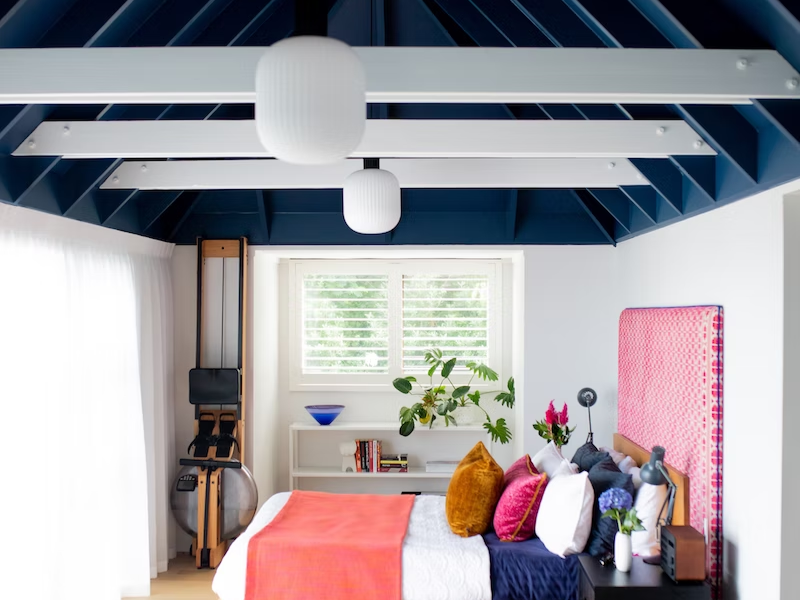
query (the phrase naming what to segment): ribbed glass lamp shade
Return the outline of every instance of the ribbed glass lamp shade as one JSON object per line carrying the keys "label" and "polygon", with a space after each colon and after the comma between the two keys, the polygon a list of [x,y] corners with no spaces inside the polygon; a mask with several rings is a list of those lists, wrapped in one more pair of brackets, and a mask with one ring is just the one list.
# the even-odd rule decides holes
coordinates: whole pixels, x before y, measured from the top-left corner
{"label": "ribbed glass lamp shade", "polygon": [[369,168],[357,171],[348,176],[344,183],[343,194],[343,206],[344,218],[348,226],[356,232],[366,234],[376,234],[389,232],[397,226],[401,216],[401,190],[398,180],[391,172],[380,169]]}
{"label": "ribbed glass lamp shade", "polygon": [[366,120],[366,77],[364,68],[358,56],[347,44],[331,38],[311,36],[297,36],[274,43],[264,54],[257,65],[255,116],[258,135],[263,146],[277,158],[295,164],[328,164],[344,158],[353,152],[363,136]]}

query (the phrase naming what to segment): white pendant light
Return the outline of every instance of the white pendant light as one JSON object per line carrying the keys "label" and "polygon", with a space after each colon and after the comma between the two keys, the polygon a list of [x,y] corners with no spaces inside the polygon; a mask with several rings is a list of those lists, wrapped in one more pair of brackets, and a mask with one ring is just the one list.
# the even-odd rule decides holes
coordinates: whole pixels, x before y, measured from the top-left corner
{"label": "white pendant light", "polygon": [[276,42],[264,54],[257,65],[255,116],[258,135],[263,146],[279,159],[296,164],[328,164],[344,158],[353,152],[363,136],[366,119],[366,77],[364,68],[358,56],[347,44],[331,38],[312,36],[298,36]]}
{"label": "white pendant light", "polygon": [[354,231],[364,234],[377,234],[389,232],[397,226],[401,216],[401,190],[397,178],[390,172],[377,168],[378,159],[365,159],[366,168],[352,173],[345,181],[343,191],[343,210],[345,222]]}

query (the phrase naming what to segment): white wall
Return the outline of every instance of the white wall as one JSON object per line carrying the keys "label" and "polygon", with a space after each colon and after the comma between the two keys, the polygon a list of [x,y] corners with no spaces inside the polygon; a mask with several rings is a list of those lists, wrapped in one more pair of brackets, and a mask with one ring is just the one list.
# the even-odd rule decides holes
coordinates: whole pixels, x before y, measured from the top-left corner
{"label": "white wall", "polygon": [[571,441],[563,450],[568,459],[585,440],[588,429],[587,411],[579,406],[576,399],[578,391],[584,387],[592,387],[598,393],[598,402],[592,410],[592,422],[596,446],[611,445],[616,426],[617,384],[617,323],[618,319],[616,249],[612,247],[560,246],[544,247],[525,247],[524,373],[526,378],[524,405],[525,451],[533,456],[545,443],[532,428],[532,422],[542,419],[550,400],[554,400],[557,408],[567,401],[570,411],[570,424],[577,426]]}
{"label": "white wall", "polygon": [[[614,248],[599,247],[531,247],[449,248],[444,252],[456,256],[485,254],[487,250],[498,256],[517,256],[513,266],[505,272],[525,284],[510,287],[515,322],[510,323],[512,354],[508,368],[517,380],[518,409],[513,413],[517,446],[496,449],[504,463],[524,451],[533,454],[545,444],[530,427],[533,421],[542,418],[550,399],[570,404],[571,422],[578,427],[565,453],[570,456],[584,440],[587,432],[586,412],[574,401],[578,390],[586,385],[595,388],[601,398],[592,413],[597,444],[609,444],[616,425],[616,276]],[[332,251],[345,254],[353,249],[251,247],[248,310],[247,353],[249,413],[247,423],[248,454],[246,461],[258,483],[261,501],[288,485],[287,431],[290,421],[308,419],[302,407],[320,399],[304,392],[289,392],[284,371],[276,368],[276,358],[280,357],[281,324],[286,323],[275,314],[281,280],[277,256],[332,256]],[[188,402],[188,370],[194,366],[196,314],[196,248],[184,246],[175,248],[172,261],[175,305],[176,399],[176,455],[183,456],[192,436],[193,411]],[[348,415],[348,420],[394,420],[404,397],[391,391],[381,398],[374,395],[355,403],[351,397],[325,395],[328,401],[362,405],[359,414]],[[391,253],[427,252],[442,255],[442,249],[387,248],[369,251]]]}
{"label": "white wall", "polygon": [[781,455],[782,433],[776,417],[783,412],[783,194],[786,188],[761,194],[621,244],[618,248],[620,280],[620,308],[711,304],[724,306],[724,443],[723,514],[725,599],[778,599],[781,579],[780,554],[782,532],[778,518],[781,508]]}

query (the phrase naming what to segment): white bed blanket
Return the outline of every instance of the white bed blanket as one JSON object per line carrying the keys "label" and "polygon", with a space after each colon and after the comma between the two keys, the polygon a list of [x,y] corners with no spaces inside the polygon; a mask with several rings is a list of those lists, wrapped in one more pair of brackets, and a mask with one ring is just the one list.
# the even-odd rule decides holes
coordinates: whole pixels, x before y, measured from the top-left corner
{"label": "white bed blanket", "polygon": [[[444,496],[421,495],[416,497],[410,517],[408,531],[403,544],[403,600],[491,600],[490,565],[489,554],[481,536],[462,538],[451,532],[445,517]],[[244,533],[233,542],[218,568],[211,587],[221,600],[244,600],[247,562],[247,547],[250,539],[276,516],[288,500],[290,492],[275,494],[264,504]]]}

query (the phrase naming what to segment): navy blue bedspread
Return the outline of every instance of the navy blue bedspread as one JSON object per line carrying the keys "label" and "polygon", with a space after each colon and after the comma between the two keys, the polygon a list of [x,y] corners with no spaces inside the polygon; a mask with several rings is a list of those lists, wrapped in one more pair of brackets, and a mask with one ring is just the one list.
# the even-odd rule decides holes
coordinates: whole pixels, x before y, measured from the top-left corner
{"label": "navy blue bedspread", "polygon": [[501,542],[494,533],[490,532],[483,535],[490,554],[492,596],[493,600],[578,600],[579,562],[577,554],[562,558],[549,552],[540,540],[536,538],[521,542]]}

